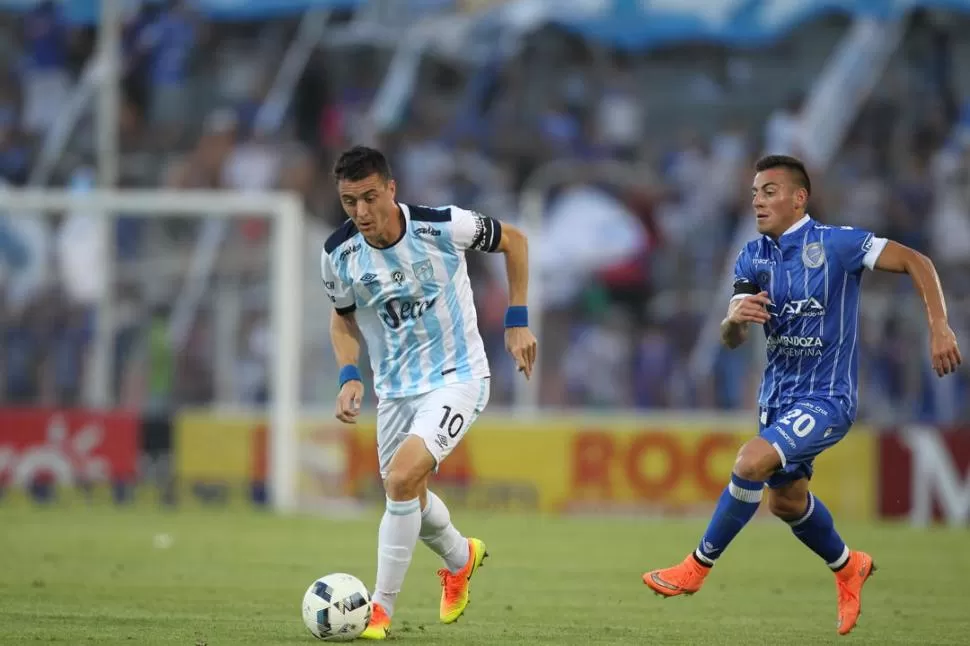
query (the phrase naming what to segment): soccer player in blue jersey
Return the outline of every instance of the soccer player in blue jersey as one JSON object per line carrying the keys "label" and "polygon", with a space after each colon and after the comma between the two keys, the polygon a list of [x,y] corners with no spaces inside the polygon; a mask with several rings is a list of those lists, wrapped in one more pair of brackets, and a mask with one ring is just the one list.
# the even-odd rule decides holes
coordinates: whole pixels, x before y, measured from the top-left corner
{"label": "soccer player in blue jersey", "polygon": [[875,568],[871,555],[849,549],[836,530],[829,510],[809,489],[815,457],[845,436],[854,421],[857,409],[858,327],[861,278],[865,269],[909,274],[924,303],[931,335],[930,349],[935,372],[941,377],[954,371],[962,360],[954,333],[948,325],[945,301],[935,267],[928,257],[910,248],[855,228],[822,225],[805,213],[812,187],[803,163],[793,157],[769,155],[757,162],[751,197],[760,238],[748,243],[737,257],[733,296],[721,328],[722,343],[733,350],[745,341],[750,323],[761,324],[767,337],[767,362],[759,397],[759,434],[740,448],[729,483],[697,548],[680,565],[644,573],[643,582],[664,597],[697,593],[728,545],[755,514],[767,485],[769,510],[791,526],[793,534],[834,571],[838,597],[838,634],[849,634],[861,613],[861,590]]}
{"label": "soccer player in blue jersey", "polygon": [[428,489],[428,478],[459,443],[488,402],[490,371],[478,325],[465,257],[466,250],[505,254],[510,304],[506,314],[506,346],[526,378],[530,377],[538,348],[527,325],[528,250],[526,237],[516,227],[456,206],[433,208],[398,203],[389,165],[380,151],[358,146],[344,153],[333,168],[340,200],[349,218],[327,241],[320,261],[324,284],[335,309],[331,318],[331,338],[340,369],[336,415],[342,422],[355,423],[365,387],[357,366],[362,336],[368,348],[377,396],[377,443],[380,471],[386,494],[386,507],[378,533],[378,560],[372,617],[361,638],[382,640],[388,637],[395,603],[419,539],[442,558],[440,620],[445,623],[457,621],[469,603],[469,582],[487,554],[482,540],[464,537],[453,525],[445,503]]}

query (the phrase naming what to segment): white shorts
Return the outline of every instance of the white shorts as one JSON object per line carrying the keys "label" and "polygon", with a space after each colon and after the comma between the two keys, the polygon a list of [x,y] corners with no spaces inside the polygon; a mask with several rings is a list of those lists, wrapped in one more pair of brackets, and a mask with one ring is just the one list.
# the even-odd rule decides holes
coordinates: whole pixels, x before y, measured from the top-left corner
{"label": "white shorts", "polygon": [[393,456],[406,437],[413,434],[421,438],[436,462],[436,468],[460,442],[469,428],[486,406],[490,393],[490,381],[487,377],[449,385],[416,396],[382,400],[377,403],[377,446],[381,478],[386,478],[388,468]]}

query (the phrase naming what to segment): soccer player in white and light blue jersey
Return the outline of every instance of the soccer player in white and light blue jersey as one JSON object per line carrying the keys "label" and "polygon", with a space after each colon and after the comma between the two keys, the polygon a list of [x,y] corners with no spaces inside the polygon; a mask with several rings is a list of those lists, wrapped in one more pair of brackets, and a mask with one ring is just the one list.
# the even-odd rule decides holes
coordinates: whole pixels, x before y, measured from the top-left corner
{"label": "soccer player in white and light blue jersey", "polygon": [[360,334],[368,347],[377,398],[377,440],[380,470],[388,500],[378,535],[378,564],[372,616],[363,639],[386,639],[395,605],[418,538],[442,558],[440,620],[445,623],[456,622],[467,606],[469,581],[487,554],[482,540],[464,537],[452,524],[447,506],[428,487],[428,477],[458,444],[488,402],[490,372],[478,324],[465,258],[466,250],[505,253],[510,305],[506,314],[506,347],[528,379],[538,352],[535,339],[527,327],[528,250],[526,238],[516,227],[454,206],[438,208],[404,205],[395,200],[396,185],[386,159],[378,150],[358,146],[344,153],[333,169],[341,202],[349,218],[326,242],[321,261],[324,284],[335,309],[331,319],[331,336],[340,371],[336,416],[345,423],[355,423],[364,387],[358,368]]}
{"label": "soccer player in white and light blue jersey", "polygon": [[862,273],[867,269],[909,274],[925,304],[931,335],[931,351],[934,368],[940,377],[953,372],[963,359],[948,321],[944,297],[934,265],[925,255],[857,228],[824,226],[805,213],[812,186],[803,163],[790,156],[768,156],[758,161],[751,194],[760,238],[747,244],[737,258],[733,295],[722,327],[722,343],[733,349],[746,341],[748,323],[762,324],[767,340],[767,363],[759,398],[759,434],[740,449],[730,481],[696,550],[677,566],[645,573],[642,580],[663,597],[695,593],[700,589],[715,562],[758,509],[766,485],[771,513],[789,523],[795,536],[835,571],[838,595],[838,633],[847,634],[855,625],[861,610],[861,589],[875,567],[869,554],[849,549],[836,531],[830,511],[809,490],[814,458],[846,435],[857,411],[858,325]]}

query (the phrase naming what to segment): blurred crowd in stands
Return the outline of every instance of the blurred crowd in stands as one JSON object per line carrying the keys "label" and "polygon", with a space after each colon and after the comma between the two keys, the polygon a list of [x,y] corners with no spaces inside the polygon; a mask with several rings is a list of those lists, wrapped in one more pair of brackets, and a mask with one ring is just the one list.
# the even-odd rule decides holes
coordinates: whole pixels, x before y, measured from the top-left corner
{"label": "blurred crowd in stands", "polygon": [[[799,153],[799,113],[832,49],[850,25],[846,17],[830,17],[802,25],[774,45],[750,51],[690,43],[647,52],[613,51],[549,26],[531,35],[513,61],[476,67],[430,54],[422,63],[411,100],[391,128],[376,129],[370,112],[394,50],[366,44],[328,46],[325,37],[301,76],[282,127],[267,124],[265,102],[298,18],[239,24],[206,21],[181,2],[149,5],[129,18],[124,31],[124,79],[120,130],[122,187],[285,189],[300,193],[309,213],[304,294],[304,401],[327,408],[334,394],[334,365],[327,342],[326,304],[314,267],[324,238],[343,218],[328,171],[341,148],[363,141],[389,152],[403,202],[462,205],[504,220],[519,221],[521,192],[533,172],[551,162],[616,160],[635,165],[644,181],[621,189],[579,171],[550,194],[541,227],[528,224],[543,303],[541,402],[545,405],[635,409],[752,409],[763,346],[717,355],[701,378],[688,369],[704,319],[725,310],[729,294],[718,292],[719,278],[736,254],[735,230],[748,216],[752,161],[765,152]],[[932,255],[941,269],[956,333],[970,350],[970,103],[970,76],[954,71],[970,69],[970,18],[918,14],[910,19],[904,41],[832,164],[815,172],[812,213],[823,221],[869,228]],[[269,387],[268,221],[255,213],[235,220],[203,307],[183,339],[173,340],[168,322],[206,218],[155,219],[120,213],[115,233],[117,326],[113,372],[116,401],[150,410],[212,402],[264,404]],[[0,403],[82,403],[104,255],[91,214],[58,212],[35,218],[0,213]],[[43,143],[77,84],[96,43],[95,30],[66,25],[53,5],[44,4],[29,14],[0,14],[0,174],[7,185],[27,185]],[[942,388],[928,375],[923,309],[905,277],[868,276],[861,363],[862,417],[882,422],[970,420],[970,386],[965,371]],[[496,376],[492,404],[509,403],[519,382],[503,350],[504,276],[499,258],[470,258],[483,333]],[[83,192],[95,184],[95,120],[83,118],[47,183]],[[227,379],[218,377],[219,307],[235,307]]]}

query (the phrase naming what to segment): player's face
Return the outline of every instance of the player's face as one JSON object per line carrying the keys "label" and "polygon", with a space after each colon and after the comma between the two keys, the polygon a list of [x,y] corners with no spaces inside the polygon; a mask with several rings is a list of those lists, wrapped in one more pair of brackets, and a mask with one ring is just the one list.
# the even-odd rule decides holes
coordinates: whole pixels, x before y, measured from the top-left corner
{"label": "player's face", "polygon": [[757,219],[757,228],[759,233],[776,237],[780,236],[802,217],[807,200],[807,191],[793,182],[789,172],[782,168],[775,168],[759,172],[755,176],[752,188],[752,203]]}
{"label": "player's face", "polygon": [[356,181],[342,180],[338,181],[338,190],[343,208],[360,232],[367,238],[381,235],[396,213],[395,195],[396,187],[394,180],[385,180],[376,173],[361,180]]}

